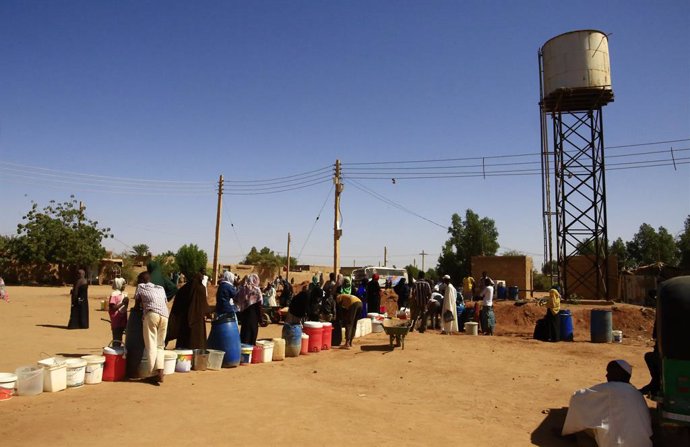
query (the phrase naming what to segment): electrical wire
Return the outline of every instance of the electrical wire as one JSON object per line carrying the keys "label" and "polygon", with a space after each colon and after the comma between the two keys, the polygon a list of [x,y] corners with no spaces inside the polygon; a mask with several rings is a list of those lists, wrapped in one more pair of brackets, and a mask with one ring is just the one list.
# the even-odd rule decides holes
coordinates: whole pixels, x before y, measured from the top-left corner
{"label": "electrical wire", "polygon": [[232,229],[241,252],[243,259],[246,255],[246,253],[243,248],[240,237],[239,236],[235,226],[227,210],[227,208],[223,208],[223,212],[227,218],[230,223],[230,226]]}
{"label": "electrical wire", "polygon": [[332,184],[327,195],[311,228],[304,242],[296,259],[299,260],[306,245],[309,240],[316,225],[320,218],[320,216],[323,211],[334,188],[334,184]]}

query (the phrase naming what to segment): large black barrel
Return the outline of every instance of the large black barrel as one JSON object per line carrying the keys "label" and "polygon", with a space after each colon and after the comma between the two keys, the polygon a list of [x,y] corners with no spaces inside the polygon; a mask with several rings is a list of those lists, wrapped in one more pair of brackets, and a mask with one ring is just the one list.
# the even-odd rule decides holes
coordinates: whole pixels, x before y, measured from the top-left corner
{"label": "large black barrel", "polygon": [[130,312],[127,324],[125,340],[127,373],[127,377],[136,379],[139,375],[139,367],[143,354],[144,349],[143,330],[143,311],[134,307]]}
{"label": "large black barrel", "polygon": [[670,279],[662,283],[658,291],[657,310],[657,334],[660,352],[663,358],[682,360],[690,360],[690,276],[683,276]]}

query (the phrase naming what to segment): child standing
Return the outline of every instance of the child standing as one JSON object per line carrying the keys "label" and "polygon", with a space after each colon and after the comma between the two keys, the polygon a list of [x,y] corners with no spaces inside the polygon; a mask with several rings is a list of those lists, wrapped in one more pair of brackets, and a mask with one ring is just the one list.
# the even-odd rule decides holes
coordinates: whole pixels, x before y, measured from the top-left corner
{"label": "child standing", "polygon": [[113,341],[113,346],[122,346],[122,339],[127,323],[127,316],[128,298],[127,294],[124,290],[126,285],[126,279],[118,277],[113,280],[112,291],[109,301],[109,311]]}

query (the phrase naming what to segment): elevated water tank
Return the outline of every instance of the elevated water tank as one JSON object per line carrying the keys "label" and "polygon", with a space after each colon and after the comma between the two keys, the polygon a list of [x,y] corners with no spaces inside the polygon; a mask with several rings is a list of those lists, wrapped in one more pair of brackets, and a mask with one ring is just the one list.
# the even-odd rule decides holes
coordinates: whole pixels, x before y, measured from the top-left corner
{"label": "elevated water tank", "polygon": [[543,77],[543,96],[542,104],[546,111],[588,110],[600,107],[613,100],[608,41],[606,34],[596,30],[580,30],[566,33],[555,37],[546,42],[541,50]]}

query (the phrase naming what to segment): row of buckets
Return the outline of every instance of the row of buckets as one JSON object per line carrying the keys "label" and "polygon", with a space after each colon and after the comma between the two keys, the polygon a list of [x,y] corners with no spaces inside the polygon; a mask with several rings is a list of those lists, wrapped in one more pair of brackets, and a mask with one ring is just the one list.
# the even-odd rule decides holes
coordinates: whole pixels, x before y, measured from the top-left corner
{"label": "row of buckets", "polygon": [[99,355],[86,355],[79,358],[67,357],[51,357],[38,361],[36,365],[28,365],[17,368],[14,373],[0,373],[0,400],[8,400],[15,394],[22,396],[32,396],[47,392],[56,392],[71,388],[78,388],[86,384],[90,385],[100,383],[103,379],[103,374],[106,357]]}

